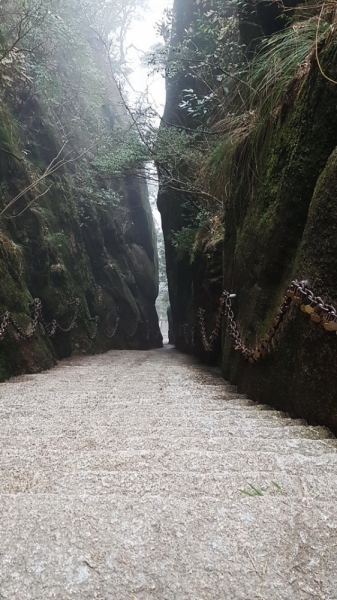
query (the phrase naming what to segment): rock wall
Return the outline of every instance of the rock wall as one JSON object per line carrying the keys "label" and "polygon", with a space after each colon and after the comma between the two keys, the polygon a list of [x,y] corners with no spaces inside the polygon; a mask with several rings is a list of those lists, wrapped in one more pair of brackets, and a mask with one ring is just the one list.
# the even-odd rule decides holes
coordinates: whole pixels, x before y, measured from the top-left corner
{"label": "rock wall", "polygon": [[[193,207],[193,190],[189,193],[184,190],[171,189],[167,186],[160,186],[158,198],[158,207],[161,213],[164,234],[171,313],[171,335],[177,347],[185,351],[192,352],[191,341],[196,313],[200,305],[207,307],[206,321],[211,327],[213,313],[217,307],[218,299],[222,290],[222,241],[223,233],[219,225],[215,234],[210,235],[209,231],[205,228],[198,232],[198,244],[193,244],[196,250],[191,253],[191,248],[174,246],[172,234],[189,227],[192,237],[197,234],[197,227],[191,226],[191,207]],[[183,98],[183,89],[196,87],[196,83],[187,70],[167,79],[167,98],[162,127],[195,128],[195,120],[179,106]],[[196,9],[208,10],[212,3],[206,2],[202,5],[192,0],[175,0],[173,11],[173,25],[172,48],[176,47],[182,40],[194,17]],[[219,355],[219,347],[210,356],[206,355],[201,344],[196,340],[199,355],[205,360],[215,362]]]}
{"label": "rock wall", "polygon": [[[203,352],[199,334],[195,345],[184,343],[181,323],[194,323],[198,306],[206,309],[206,328],[209,335],[214,326],[219,297],[223,287],[236,295],[233,306],[239,329],[246,344],[253,348],[270,327],[285,290],[292,279],[307,279],[315,293],[337,307],[336,189],[337,173],[336,145],[337,141],[337,120],[336,115],[337,85],[322,77],[315,58],[312,53],[303,67],[289,84],[268,131],[252,154],[254,163],[247,167],[239,148],[234,157],[223,154],[217,163],[217,177],[222,177],[230,164],[232,176],[224,197],[221,232],[201,233],[192,255],[180,256],[170,242],[170,230],[182,226],[181,209],[175,194],[165,193],[159,199],[167,242],[168,272],[173,323],[178,347],[195,353],[205,360],[221,361],[224,377],[237,385],[239,390],[253,398],[316,424],[325,424],[337,433],[337,336],[312,321],[296,307],[292,308],[280,328],[271,352],[254,364],[248,363],[239,352],[234,350],[224,322],[222,340],[210,356]],[[322,67],[331,79],[337,79],[335,63],[336,39],[332,37],[321,53]],[[274,26],[267,14],[260,14],[249,22],[252,27],[243,27],[247,45],[253,40],[252,32]],[[179,123],[186,124],[175,103],[180,95],[174,86],[174,94],[168,97],[167,115],[179,114]],[[245,140],[246,148],[256,140],[252,137]],[[251,175],[258,170],[258,176]]]}
{"label": "rock wall", "polygon": [[[315,293],[337,306],[337,286],[336,267],[337,255],[336,236],[337,218],[335,202],[337,121],[334,107],[337,97],[337,87],[324,79],[313,60],[310,71],[293,92],[290,103],[283,106],[282,115],[267,146],[263,150],[259,181],[254,184],[253,191],[248,197],[240,184],[226,206],[225,214],[226,230],[224,245],[224,287],[238,293],[234,307],[238,322],[247,341],[253,346],[269,327],[283,293],[292,279],[307,279]],[[267,402],[294,415],[337,429],[337,367],[336,363],[337,337],[310,320],[295,306],[286,319],[272,351],[255,365],[247,364],[230,346],[228,338],[224,338],[223,368],[224,376],[238,384],[240,390],[263,402]],[[324,63],[327,68],[337,74],[331,63],[328,50]],[[242,197],[248,198],[242,207]]]}
{"label": "rock wall", "polygon": [[[79,297],[81,304],[81,311],[75,328],[69,333],[58,333],[51,339],[40,324],[31,341],[19,340],[12,326],[0,342],[0,380],[21,372],[31,372],[50,367],[58,359],[77,353],[102,352],[112,348],[147,349],[163,345],[155,305],[158,289],[156,241],[146,183],[129,168],[126,174],[107,173],[104,181],[94,165],[94,150],[58,169],[46,179],[42,187],[29,187],[45,170],[56,157],[62,158],[70,148],[70,158],[80,155],[83,149],[92,147],[92,140],[80,126],[74,131],[66,150],[61,152],[64,142],[64,132],[73,115],[65,110],[59,120],[42,95],[30,93],[25,86],[14,86],[13,90],[2,92],[0,136],[0,177],[2,196],[0,203],[0,315],[9,310],[20,326],[26,328],[31,322],[31,303],[34,298],[41,298],[46,323],[56,319],[65,329],[72,320],[74,307],[67,304]],[[108,93],[102,118],[114,128],[121,99],[115,85],[113,95]],[[26,188],[26,192],[10,208],[8,203]],[[96,336],[92,319],[97,316],[100,320]],[[115,327],[118,318],[119,326],[113,338],[109,338]],[[88,181],[83,185],[83,172],[88,172]]]}

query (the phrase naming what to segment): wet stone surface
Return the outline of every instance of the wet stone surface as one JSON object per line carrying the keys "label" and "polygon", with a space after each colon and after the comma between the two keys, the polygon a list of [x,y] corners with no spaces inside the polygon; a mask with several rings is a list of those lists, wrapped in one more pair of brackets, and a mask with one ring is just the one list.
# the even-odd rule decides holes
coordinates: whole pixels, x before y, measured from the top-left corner
{"label": "wet stone surface", "polygon": [[1,497],[0,542],[0,599],[19,600],[276,600],[337,600],[337,442],[325,428],[313,427],[245,399],[219,377],[170,348],[150,352],[114,351],[105,355],[68,359],[46,374],[19,377],[1,385],[0,417],[1,429],[0,491]]}

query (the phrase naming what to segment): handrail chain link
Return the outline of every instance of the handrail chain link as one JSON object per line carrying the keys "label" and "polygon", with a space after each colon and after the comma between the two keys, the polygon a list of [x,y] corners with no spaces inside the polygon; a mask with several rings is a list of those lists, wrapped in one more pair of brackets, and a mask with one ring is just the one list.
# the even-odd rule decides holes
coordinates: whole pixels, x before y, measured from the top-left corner
{"label": "handrail chain link", "polygon": [[109,334],[102,328],[100,328],[103,334],[107,339],[111,339],[116,335],[120,322],[120,317],[118,316],[113,330],[112,330],[111,334]]}
{"label": "handrail chain link", "polygon": [[79,298],[75,299],[75,301],[68,303],[68,306],[75,306],[74,314],[69,326],[65,327],[61,326],[55,318],[51,323],[47,323],[43,315],[42,304],[40,299],[36,298],[31,304],[34,309],[33,319],[25,331],[21,326],[20,326],[9,311],[6,311],[0,318],[2,321],[0,325],[0,341],[3,339],[10,325],[14,328],[16,334],[19,338],[27,341],[32,339],[36,331],[39,324],[41,324],[49,337],[53,338],[56,334],[58,330],[63,333],[68,333],[74,329],[76,325],[81,309],[81,302]]}
{"label": "handrail chain link", "polygon": [[[237,325],[232,308],[232,298],[236,296],[231,294],[225,289],[220,298],[220,305],[217,313],[215,326],[209,338],[207,335],[205,321],[205,310],[200,307],[197,313],[197,321],[203,346],[206,352],[212,352],[221,331],[221,325],[223,317],[227,317],[227,330],[232,341],[234,349],[241,352],[246,360],[251,363],[255,363],[268,352],[270,352],[276,334],[292,304],[299,305],[302,312],[307,313],[312,321],[316,323],[321,323],[325,330],[337,332],[337,312],[336,307],[326,302],[319,296],[315,296],[312,290],[308,286],[306,281],[293,280],[287,289],[271,326],[267,332],[254,348],[247,347]],[[195,327],[193,327],[191,338],[192,344],[195,345]],[[186,324],[184,327],[186,333]]]}

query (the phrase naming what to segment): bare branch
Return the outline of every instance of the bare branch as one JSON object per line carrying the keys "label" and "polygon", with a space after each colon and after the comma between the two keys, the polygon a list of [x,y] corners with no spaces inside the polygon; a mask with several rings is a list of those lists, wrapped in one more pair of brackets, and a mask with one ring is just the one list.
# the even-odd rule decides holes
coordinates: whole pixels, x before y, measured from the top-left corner
{"label": "bare branch", "polygon": [[17,161],[22,162],[24,161],[24,159],[19,157],[15,154],[10,151],[3,148],[0,148],[0,152],[2,152],[7,154],[15,158]]}
{"label": "bare branch", "polygon": [[[68,142],[65,142],[59,152],[49,164],[43,173],[40,177],[25,188],[15,197],[8,203],[0,213],[0,217],[12,206],[26,194],[30,191],[35,188],[47,178],[53,174],[61,168],[70,163],[77,161],[91,150],[96,144],[92,145],[89,149],[87,149],[79,155],[73,158],[66,160],[64,159],[58,160]],[[41,194],[40,197],[45,194]]]}

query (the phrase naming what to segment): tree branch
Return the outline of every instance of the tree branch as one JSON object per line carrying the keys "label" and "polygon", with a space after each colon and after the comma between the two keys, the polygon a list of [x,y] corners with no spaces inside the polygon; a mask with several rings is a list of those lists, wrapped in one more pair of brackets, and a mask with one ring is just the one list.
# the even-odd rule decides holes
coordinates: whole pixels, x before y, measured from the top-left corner
{"label": "tree branch", "polygon": [[10,151],[3,148],[0,148],[0,152],[6,153],[7,154],[15,158],[16,160],[20,162],[24,162],[24,159],[19,157],[15,154]]}

